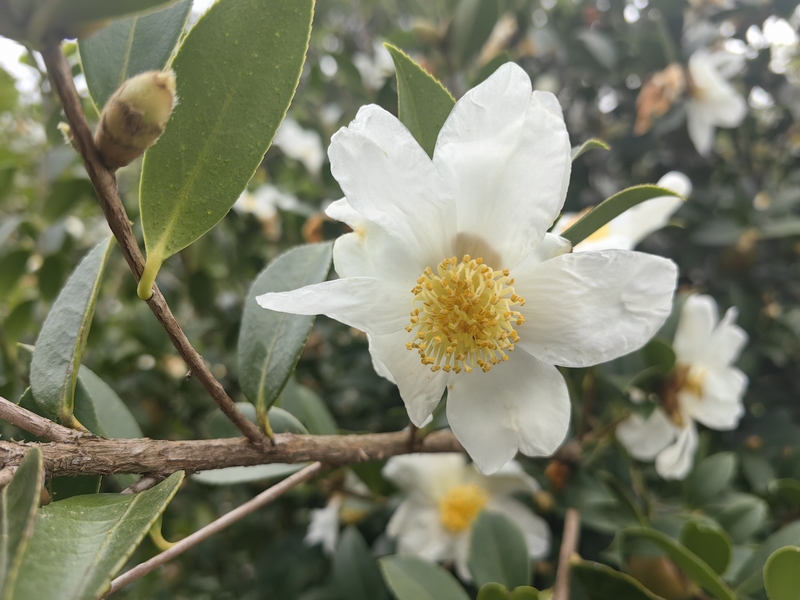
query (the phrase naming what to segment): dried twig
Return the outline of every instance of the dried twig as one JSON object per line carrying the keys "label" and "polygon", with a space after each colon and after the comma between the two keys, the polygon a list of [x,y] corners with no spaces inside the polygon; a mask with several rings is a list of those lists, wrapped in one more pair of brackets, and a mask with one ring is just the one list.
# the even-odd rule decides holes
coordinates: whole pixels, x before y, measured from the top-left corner
{"label": "dried twig", "polygon": [[42,439],[52,442],[73,442],[88,435],[62,426],[44,417],[38,415],[0,397],[0,419],[9,423]]}
{"label": "dried twig", "polygon": [[552,600],[569,600],[570,596],[570,570],[571,560],[576,551],[578,543],[580,530],[580,514],[577,509],[571,508],[566,511],[561,547],[560,548],[554,595]]}
{"label": "dried twig", "polygon": [[149,560],[142,563],[112,581],[111,587],[107,595],[114,593],[132,582],[146,575],[168,561],[248,515],[275,499],[293,487],[309,479],[318,473],[322,468],[321,462],[315,462],[273,486],[247,502],[175,544],[168,549]]}
{"label": "dried twig", "polygon": [[147,475],[142,477],[131,485],[120,492],[122,494],[136,494],[151,488],[164,479],[164,477],[158,476],[151,476]]}
{"label": "dried twig", "polygon": [[[126,212],[121,200],[115,174],[105,167],[94,144],[92,134],[84,116],[80,99],[76,90],[70,67],[60,45],[53,45],[44,49],[42,53],[49,77],[61,101],[75,144],[82,158],[108,223],[137,282],[141,277],[144,267],[144,259],[134,235]],[[218,380],[213,376],[200,355],[191,344],[177,322],[159,289],[154,284],[153,296],[146,302],[193,373],[227,416],[251,441],[260,444],[268,444],[269,440],[263,432],[239,411]]]}

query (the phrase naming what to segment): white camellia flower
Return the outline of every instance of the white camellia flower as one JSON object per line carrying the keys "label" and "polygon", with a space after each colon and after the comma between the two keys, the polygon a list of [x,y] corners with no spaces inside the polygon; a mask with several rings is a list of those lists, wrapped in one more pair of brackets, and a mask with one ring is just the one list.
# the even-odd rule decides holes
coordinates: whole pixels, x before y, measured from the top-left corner
{"label": "white camellia flower", "polygon": [[531,559],[541,559],[549,553],[551,535],[546,522],[510,494],[517,492],[534,493],[540,489],[537,481],[525,473],[516,461],[509,462],[493,476],[484,476],[459,453],[439,454],[415,454],[391,457],[383,469],[383,475],[406,494],[387,525],[387,534],[397,540],[397,553],[415,555],[430,561],[454,561],[459,576],[466,581],[471,581],[471,575],[468,568],[469,540],[473,523],[484,510],[502,513],[518,526],[525,539]]}
{"label": "white camellia flower", "polygon": [[315,130],[305,129],[295,120],[286,117],[275,135],[273,142],[287,157],[300,161],[311,174],[319,174],[325,159],[325,154],[320,135]]}
{"label": "white camellia flower", "polygon": [[745,99],[727,80],[737,74],[744,67],[745,59],[743,55],[723,50],[699,49],[689,58],[688,69],[691,96],[686,105],[688,130],[690,137],[700,155],[708,155],[713,147],[715,127],[734,128],[741,124],[747,113],[747,104]]}
{"label": "white camellia flower", "polygon": [[[624,212],[587,238],[576,245],[574,251],[617,249],[631,250],[650,234],[666,226],[672,214],[683,204],[683,199],[673,196],[664,196],[647,200]],[[671,190],[686,199],[691,193],[692,184],[686,175],[675,170],[665,174],[656,185]],[[559,235],[581,217],[581,213],[563,213],[561,218],[551,232]]]}
{"label": "white camellia flower", "polygon": [[359,72],[363,83],[366,88],[373,90],[378,90],[382,88],[386,80],[393,75],[395,71],[393,59],[387,49],[378,41],[373,43],[371,56],[362,52],[355,53],[353,57],[353,64]]}
{"label": "white camellia flower", "polygon": [[334,243],[334,265],[340,279],[291,291],[258,296],[263,308],[298,314],[324,314],[367,333],[376,370],[397,384],[413,424],[420,426],[448,391],[447,418],[454,433],[484,474],[497,471],[520,451],[531,456],[550,455],[565,438],[571,411],[565,381],[554,365],[581,367],[607,361],[640,348],[658,330],[670,311],[678,271],[671,261],[646,254],[616,250],[571,254],[569,241],[546,232],[563,207],[571,168],[569,140],[558,101],[550,92],[532,92],[529,76],[515,64],[507,63],[457,102],[439,134],[432,160],[396,118],[376,105],[362,107],[353,123],[334,134],[329,151],[332,171],[347,197],[328,206],[327,214],[354,229]]}
{"label": "white camellia flower", "polygon": [[747,341],[747,334],[734,323],[737,315],[736,307],[730,307],[720,322],[716,303],[710,296],[696,295],[688,298],[683,307],[673,346],[676,356],[676,366],[666,387],[662,403],[646,420],[635,414],[619,425],[616,432],[617,438],[634,458],[644,461],[656,460],[656,471],[666,479],[684,479],[691,469],[698,441],[698,434],[695,421],[715,430],[731,430],[736,428],[744,411],[742,400],[748,381],[744,373],[731,365],[736,360]]}

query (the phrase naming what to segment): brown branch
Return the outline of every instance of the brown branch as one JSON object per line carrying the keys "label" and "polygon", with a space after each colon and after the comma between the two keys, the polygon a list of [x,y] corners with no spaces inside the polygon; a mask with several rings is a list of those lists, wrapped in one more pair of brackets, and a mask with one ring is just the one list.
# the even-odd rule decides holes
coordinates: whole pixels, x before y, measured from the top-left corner
{"label": "brown branch", "polygon": [[154,486],[165,478],[158,476],[151,476],[143,476],[138,480],[120,492],[122,494],[136,494],[146,490]]}
{"label": "brown branch", "polygon": [[[332,465],[339,465],[384,459],[396,455],[410,453],[407,431],[379,434],[318,436],[289,434],[276,434],[274,446],[255,446],[244,438],[234,438],[182,441],[168,441],[147,439],[108,439],[91,436],[86,436],[69,443],[59,442],[37,444],[43,453],[44,465],[48,477],[122,474],[167,475],[179,470],[194,472],[236,466],[246,466],[275,463],[298,463],[318,461]],[[447,430],[430,433],[413,449],[418,452],[457,452],[463,450],[454,435]],[[0,468],[18,465],[32,443],[0,441]]]}
{"label": "brown branch", "polygon": [[86,434],[62,426],[46,418],[25,409],[4,398],[0,397],[0,419],[13,425],[42,439],[52,442],[72,442],[87,436]]}
{"label": "brown branch", "polygon": [[121,576],[112,581],[110,589],[106,597],[149,573],[168,561],[222,530],[277,498],[293,487],[309,479],[318,473],[322,468],[321,462],[315,462],[266,490],[251,500],[245,503],[175,544],[168,549],[147,561],[138,565]]}
{"label": "brown branch", "polygon": [[572,558],[575,553],[577,548],[580,530],[580,514],[577,509],[571,508],[566,511],[562,541],[559,553],[559,560],[556,577],[555,590],[553,600],[569,600],[570,596],[570,566]]}
{"label": "brown branch", "polygon": [[10,466],[0,470],[0,490],[1,490],[10,483],[16,473],[17,467]]}
{"label": "brown branch", "polygon": [[[43,49],[42,54],[52,84],[61,100],[74,140],[108,223],[137,282],[141,278],[145,262],[132,230],[127,214],[120,198],[115,174],[104,166],[93,140],[92,134],[85,118],[69,65],[60,45],[53,45]],[[152,297],[146,302],[191,371],[216,402],[225,415],[254,443],[266,445],[269,441],[263,432],[239,411],[220,383],[211,373],[200,354],[193,347],[177,322],[158,287],[154,284]]]}

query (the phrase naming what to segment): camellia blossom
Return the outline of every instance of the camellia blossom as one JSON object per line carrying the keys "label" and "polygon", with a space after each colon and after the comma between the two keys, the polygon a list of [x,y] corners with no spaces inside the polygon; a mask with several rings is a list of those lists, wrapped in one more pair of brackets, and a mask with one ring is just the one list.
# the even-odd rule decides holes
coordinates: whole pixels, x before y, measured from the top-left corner
{"label": "camellia blossom", "polygon": [[695,421],[715,430],[731,430],[736,428],[744,411],[742,400],[748,381],[744,373],[731,365],[738,357],[748,338],[746,333],[734,323],[737,315],[736,307],[730,307],[720,322],[716,302],[708,295],[695,295],[688,298],[683,307],[673,346],[676,356],[676,366],[666,385],[661,406],[657,407],[646,420],[639,415],[632,415],[617,427],[617,438],[634,458],[644,461],[656,460],[656,471],[665,479],[683,479],[690,472],[698,441],[698,434]]}
{"label": "camellia blossom", "polygon": [[329,555],[334,552],[338,542],[341,518],[344,517],[346,521],[348,516],[341,514],[347,512],[351,513],[349,516],[363,517],[364,511],[353,508],[347,508],[349,494],[354,494],[361,497],[368,497],[370,493],[366,485],[350,470],[346,470],[344,484],[341,490],[333,491],[324,509],[311,509],[309,526],[304,541],[309,546],[321,544],[324,552]]}
{"label": "camellia blossom", "polygon": [[688,132],[695,147],[701,155],[708,155],[713,147],[715,127],[734,128],[741,124],[747,113],[747,104],[745,99],[727,80],[741,71],[745,63],[745,56],[724,50],[699,49],[691,56],[688,63],[689,87],[691,96],[686,105]]}
{"label": "camellia blossom", "polygon": [[[666,226],[671,216],[684,203],[681,198],[674,196],[664,196],[647,200],[624,212],[574,247],[575,252],[591,250],[620,249],[631,250],[650,234]],[[687,176],[677,171],[672,171],[664,175],[656,185],[674,192],[685,198],[691,193],[692,185]],[[582,216],[578,213],[564,213],[551,232],[559,235]]]}
{"label": "camellia blossom", "polygon": [[670,311],[678,271],[671,261],[646,254],[616,250],[571,254],[569,241],[547,232],[563,206],[571,168],[569,140],[558,100],[550,92],[532,92],[530,79],[520,67],[509,62],[458,101],[439,133],[432,160],[396,118],[374,104],[361,108],[352,124],[333,135],[329,151],[332,172],[347,197],[329,205],[326,214],[349,225],[354,231],[339,238],[334,245],[334,267],[341,278],[287,292],[265,294],[257,298],[263,308],[298,314],[324,314],[367,333],[376,371],[397,384],[413,424],[420,426],[448,391],[447,416],[451,429],[484,474],[497,471],[520,451],[530,456],[550,455],[566,437],[571,407],[565,381],[554,365],[581,367],[607,361],[640,348],[658,330]]}
{"label": "camellia blossom", "polygon": [[541,559],[549,553],[551,535],[546,522],[510,494],[517,492],[533,493],[540,490],[538,483],[523,471],[518,462],[512,460],[493,476],[484,476],[459,453],[415,454],[391,457],[383,469],[383,475],[407,495],[388,522],[387,535],[397,539],[397,553],[415,555],[430,561],[454,561],[459,576],[466,581],[473,579],[467,566],[470,535],[474,522],[483,511],[493,511],[503,514],[518,526],[525,539],[531,559]]}
{"label": "camellia blossom", "polygon": [[295,120],[286,117],[274,137],[273,143],[288,157],[297,160],[303,164],[307,171],[313,174],[319,174],[325,159],[325,154],[320,135],[315,130],[305,129]]}

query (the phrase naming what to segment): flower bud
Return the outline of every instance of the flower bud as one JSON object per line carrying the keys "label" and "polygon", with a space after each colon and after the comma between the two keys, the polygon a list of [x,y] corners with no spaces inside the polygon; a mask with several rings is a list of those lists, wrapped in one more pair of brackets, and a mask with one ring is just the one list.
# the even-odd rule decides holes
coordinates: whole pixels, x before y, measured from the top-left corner
{"label": "flower bud", "polygon": [[124,82],[105,105],[95,135],[95,143],[106,166],[110,169],[116,169],[130,163],[156,142],[163,132],[171,114],[176,101],[176,88],[174,71],[148,71],[131,78]]}

